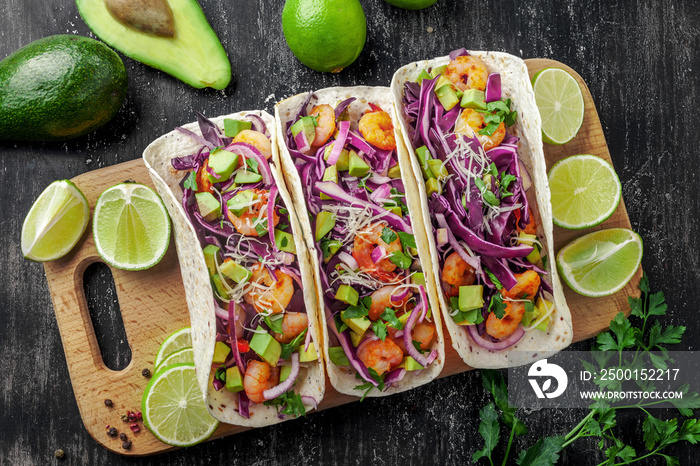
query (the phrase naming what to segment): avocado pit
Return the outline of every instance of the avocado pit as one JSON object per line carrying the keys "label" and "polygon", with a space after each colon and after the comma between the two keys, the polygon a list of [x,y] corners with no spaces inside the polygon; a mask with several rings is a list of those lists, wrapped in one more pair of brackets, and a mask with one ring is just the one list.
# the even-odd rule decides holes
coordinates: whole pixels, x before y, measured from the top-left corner
{"label": "avocado pit", "polygon": [[104,0],[106,8],[110,13],[119,23],[142,32],[156,35],[162,37],[175,37],[174,20],[173,13],[166,0]]}

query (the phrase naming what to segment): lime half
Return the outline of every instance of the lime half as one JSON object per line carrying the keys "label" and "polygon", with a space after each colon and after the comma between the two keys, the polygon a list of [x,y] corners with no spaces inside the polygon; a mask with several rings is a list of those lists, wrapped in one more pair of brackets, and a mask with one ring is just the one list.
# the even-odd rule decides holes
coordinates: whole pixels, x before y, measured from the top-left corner
{"label": "lime half", "polygon": [[159,365],[154,368],[156,372],[160,369],[169,365],[180,363],[194,363],[194,356],[192,347],[186,347],[175,351],[166,356],[163,360]]}
{"label": "lime half", "polygon": [[184,447],[199,443],[210,437],[220,423],[209,414],[197,382],[194,364],[176,364],[167,366],[160,371],[151,379],[144,392],[141,406],[144,424],[159,440],[170,445]]}
{"label": "lime half", "polygon": [[95,207],[93,222],[93,233],[98,253],[109,264],[117,268],[128,270],[140,270],[148,268],[158,263],[167,251],[170,235],[170,222],[168,214],[159,196],[147,186],[135,183],[122,183],[106,190],[99,198]]}
{"label": "lime half", "polygon": [[166,338],[166,339],[161,345],[156,356],[154,367],[156,371],[164,360],[173,353],[188,347],[192,348],[191,327],[185,327],[176,331]]}
{"label": "lime half", "polygon": [[590,155],[575,155],[557,162],[550,170],[548,175],[551,195],[553,222],[561,227],[569,229],[582,229],[597,225],[608,219],[616,209],[621,199],[621,185],[619,179],[612,166],[604,160],[596,156]]}
{"label": "lime half", "polygon": [[584,117],[584,105],[583,96],[578,83],[575,78],[565,71],[558,68],[548,68],[537,73],[532,80],[537,106],[541,115],[543,140],[548,144],[559,145],[567,143],[575,137],[582,125]]}
{"label": "lime half", "polygon": [[70,180],[60,180],[52,183],[44,190],[34,203],[26,217],[22,228],[21,239],[21,247],[24,257],[36,261],[48,261],[57,259],[68,253],[77,243],[86,229],[89,221],[89,208],[87,200],[83,194]]}
{"label": "lime half", "polygon": [[620,228],[614,228],[591,233],[577,239],[562,248],[557,255],[557,260],[559,271],[566,282],[573,290],[582,295],[594,297],[605,296],[615,293],[624,287],[636,272],[641,262],[643,250],[642,240],[640,236],[632,230]]}

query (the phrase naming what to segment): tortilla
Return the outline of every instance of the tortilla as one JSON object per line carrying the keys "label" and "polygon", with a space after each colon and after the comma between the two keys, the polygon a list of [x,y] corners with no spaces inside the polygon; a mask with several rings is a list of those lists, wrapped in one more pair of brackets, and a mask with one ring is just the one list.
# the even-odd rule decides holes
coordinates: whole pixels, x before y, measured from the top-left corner
{"label": "tortilla", "polygon": [[[512,98],[512,108],[517,111],[517,121],[508,131],[520,138],[518,154],[531,176],[533,187],[526,193],[531,207],[538,221],[538,235],[549,258],[546,270],[554,292],[553,299],[555,310],[550,317],[550,324],[546,332],[535,330],[529,331],[512,347],[500,351],[490,351],[476,344],[463,326],[457,325],[448,313],[449,307],[441,288],[438,295],[446,325],[455,348],[466,364],[476,368],[500,368],[528,364],[536,360],[550,356],[567,347],[572,341],[573,331],[570,313],[554,261],[552,216],[550,195],[541,135],[541,120],[530,81],[527,68],[523,60],[509,54],[494,52],[470,51],[469,54],[481,58],[490,72],[497,72],[501,74],[503,98]],[[412,173],[419,189],[407,197],[410,210],[420,215],[427,232],[427,243],[418,249],[428,249],[432,257],[430,271],[436,288],[440,282],[440,274],[437,251],[430,218],[425,185],[420,167],[411,144],[410,130],[401,108],[405,82],[416,80],[421,70],[447,65],[451,58],[445,57],[411,63],[397,70],[392,79],[391,86],[398,122],[397,131],[404,142],[399,157],[402,173]]]}
{"label": "tortilla", "polygon": [[[281,167],[292,196],[307,243],[314,272],[313,278],[316,284],[318,302],[323,304],[323,289],[319,273],[320,267],[318,251],[311,228],[301,179],[284,141],[286,123],[295,117],[299,109],[309,95],[305,93],[296,95],[280,102],[275,107],[275,114],[277,122],[277,139],[280,143],[279,157],[282,161],[276,163]],[[317,104],[325,103],[334,107],[339,102],[352,97],[358,98],[348,108],[351,122],[358,121],[371,102],[381,107],[391,115],[395,127],[397,123],[393,115],[391,94],[389,87],[376,87],[358,86],[328,88],[316,91],[307,109]],[[436,326],[436,337],[430,350],[437,349],[438,355],[428,368],[417,373],[409,371],[397,386],[390,387],[384,391],[371,390],[367,396],[381,397],[405,391],[429,382],[438,376],[444,366],[444,340],[440,313],[434,311],[438,309],[437,289],[431,280],[426,280],[426,290]],[[325,319],[321,319],[320,325],[322,329],[324,354],[327,364],[327,370],[331,384],[340,393],[357,396],[362,394],[354,388],[363,382],[356,379],[354,370],[335,365],[329,359],[329,334]],[[417,244],[427,244],[422,222],[413,220],[412,225]],[[410,176],[402,177],[407,192],[417,190],[415,180]],[[419,250],[421,264],[429,264],[426,247]],[[428,269],[423,272],[429,274]],[[323,311],[320,316],[326,315]]]}
{"label": "tortilla", "polygon": [[[173,169],[171,162],[173,158],[196,153],[202,145],[176,130],[159,137],[147,147],[143,154],[143,158],[153,181],[172,219],[175,239],[191,322],[194,358],[198,384],[211,415],[222,422],[249,427],[260,427],[282,422],[275,407],[256,403],[250,405],[250,419],[238,415],[238,395],[225,389],[215,392],[210,381],[213,374],[211,368],[216,336],[216,320],[212,286],[202,250],[194,228],[190,223],[181,203],[183,193],[179,185],[185,172]],[[310,264],[299,224],[293,211],[293,204],[278,168],[271,162],[270,167],[280,195],[288,209],[302,278],[304,298],[309,319],[309,328],[314,342],[320,345],[321,340],[318,328],[318,309]],[[319,359],[319,363],[310,363],[306,368],[302,367],[294,390],[303,396],[312,396],[319,404],[325,393],[325,378],[323,364]],[[274,118],[265,111],[245,111],[210,119],[222,129],[224,118],[241,119],[247,115],[257,115],[264,121],[270,134],[274,160],[278,160]],[[201,136],[199,125],[195,122],[182,126]]]}

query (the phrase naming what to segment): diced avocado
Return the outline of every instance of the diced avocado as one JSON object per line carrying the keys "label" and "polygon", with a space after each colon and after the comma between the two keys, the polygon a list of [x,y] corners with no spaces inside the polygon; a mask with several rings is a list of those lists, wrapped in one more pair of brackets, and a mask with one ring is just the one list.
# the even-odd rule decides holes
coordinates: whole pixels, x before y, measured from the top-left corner
{"label": "diced avocado", "polygon": [[300,359],[298,360],[301,362],[308,362],[318,360],[318,355],[315,346],[314,342],[310,342],[307,351],[304,350],[304,345],[302,344],[299,348]]}
{"label": "diced avocado", "polygon": [[276,366],[281,354],[281,345],[268,333],[260,326],[258,326],[250,342],[250,348],[265,361],[272,366]]}
{"label": "diced avocado", "polygon": [[370,326],[371,322],[367,316],[346,319],[345,317],[346,311],[341,311],[341,319],[351,330],[359,335],[363,335]]}
{"label": "diced avocado", "polygon": [[530,263],[535,264],[539,263],[541,259],[539,246],[537,243],[537,236],[533,234],[528,234],[523,231],[521,231],[517,240],[518,244],[522,244],[533,247],[533,251],[525,257]]}
{"label": "diced avocado", "polygon": [[195,193],[195,197],[201,216],[207,221],[213,221],[222,215],[221,210],[221,204],[209,191],[204,191]]}
{"label": "diced avocado", "polygon": [[416,156],[418,157],[425,181],[434,177],[428,165],[428,161],[432,159],[432,156],[426,146],[421,146],[415,150]]}
{"label": "diced avocado", "polygon": [[451,87],[446,85],[436,90],[435,93],[438,99],[446,111],[450,110],[460,103],[460,101],[455,92]]}
{"label": "diced avocado", "polygon": [[238,264],[231,258],[226,258],[220,266],[220,271],[223,275],[237,283],[244,283],[248,281],[252,276],[252,272],[246,268]]}
{"label": "diced avocado", "polygon": [[356,153],[352,152],[349,158],[348,171],[351,176],[361,177],[367,174],[370,170],[370,166]]}
{"label": "diced avocado", "polygon": [[429,198],[432,194],[433,193],[437,193],[439,196],[442,192],[441,189],[441,185],[439,181],[435,178],[431,178],[426,181],[426,187],[427,195]]}
{"label": "diced avocado", "polygon": [[326,211],[322,211],[318,213],[316,218],[315,231],[315,240],[319,241],[335,227],[336,221],[335,216],[332,212]]}
{"label": "diced avocado", "polygon": [[459,89],[455,88],[453,88],[454,91],[457,98],[461,101],[461,100],[463,96],[463,91]]}
{"label": "diced avocado", "polygon": [[[539,311],[537,318],[538,320],[542,316],[546,314],[554,305],[554,303],[543,299],[542,297],[538,297],[536,307]],[[542,331],[546,331],[548,327],[549,323],[549,318],[547,318],[536,327],[535,328]]]}
{"label": "diced avocado", "polygon": [[425,368],[421,365],[410,356],[405,356],[407,357],[404,357],[401,363],[398,367],[399,368],[405,368],[407,372],[408,371],[415,371],[424,369]]}
{"label": "diced avocado", "polygon": [[328,347],[328,351],[331,362],[337,365],[342,366],[346,366],[350,364],[348,359],[342,347]]}
{"label": "diced avocado", "polygon": [[443,75],[441,75],[437,80],[434,89],[436,91],[446,86],[453,87],[453,83],[447,78]]}
{"label": "diced avocado", "polygon": [[290,127],[291,132],[294,137],[298,134],[303,131],[307,140],[310,146],[315,137],[315,128],[317,125],[315,117],[309,116],[302,117]]}
{"label": "diced avocado", "polygon": [[418,272],[411,275],[412,283],[418,285],[423,285],[425,288],[425,277],[423,273],[422,272]]}
{"label": "diced avocado", "polygon": [[483,295],[483,285],[470,285],[468,286],[459,286],[459,295],[458,302],[460,311],[465,312],[476,309],[482,309],[484,304]]}
{"label": "diced avocado", "polygon": [[252,190],[245,190],[239,192],[227,201],[227,207],[234,215],[238,217],[242,215],[247,211],[251,204],[253,200],[255,195]]}
{"label": "diced avocado", "polygon": [[244,130],[250,130],[252,127],[252,121],[237,120],[225,118],[224,121],[224,132],[225,136],[233,138],[239,133]]}
{"label": "diced avocado", "polygon": [[218,260],[220,249],[219,247],[212,244],[208,244],[203,250],[204,258],[211,276],[217,273],[216,264]]}
{"label": "diced avocado", "polygon": [[280,250],[291,253],[296,254],[296,249],[293,236],[292,234],[285,232],[281,230],[275,229],[274,232],[275,242]]}
{"label": "diced avocado", "polygon": [[233,171],[238,167],[239,161],[239,155],[223,149],[211,151],[207,164],[210,169],[220,177],[218,179],[210,174],[207,175],[209,179],[212,183],[220,183],[229,180]]}
{"label": "diced avocado", "polygon": [[[326,168],[323,177],[323,181],[328,181],[333,182],[337,184],[338,182],[338,173],[336,165],[331,165]],[[330,200],[331,198],[323,193],[321,193],[320,198],[323,200]]]}
{"label": "diced avocado", "polygon": [[339,286],[338,290],[335,295],[335,299],[339,300],[347,304],[352,306],[356,306],[359,298],[359,294],[351,285],[343,284]]}
{"label": "diced avocado", "polygon": [[401,178],[401,172],[399,164],[397,162],[397,164],[389,168],[387,175],[388,176],[393,179],[397,179]]}
{"label": "diced avocado", "polygon": [[437,159],[431,159],[426,162],[435,178],[441,180],[447,177],[449,173],[446,167],[441,160]]}
{"label": "diced avocado", "polygon": [[291,366],[287,365],[283,365],[280,369],[280,377],[279,382],[281,383],[285,381],[289,376],[291,372]]}
{"label": "diced avocado", "polygon": [[213,365],[218,365],[223,364],[230,353],[231,349],[227,344],[221,341],[215,342],[215,348],[213,357],[212,362]]}
{"label": "diced avocado", "polygon": [[487,189],[491,190],[492,185],[493,177],[491,174],[487,173],[482,176],[482,180],[486,186],[486,190]]}
{"label": "diced avocado", "polygon": [[363,340],[364,334],[365,333],[359,334],[351,330],[350,333],[349,331],[351,341],[354,347],[358,347],[362,340]]}
{"label": "diced avocado", "polygon": [[428,70],[422,69],[416,80],[417,84],[421,84],[423,79],[432,79],[431,75],[426,71]]}
{"label": "diced avocado", "polygon": [[224,285],[223,285],[221,276],[219,274],[215,274],[211,276],[211,277],[214,287],[219,296],[223,298],[227,298],[228,297],[228,293]]}
{"label": "diced avocado", "polygon": [[411,314],[410,312],[406,312],[398,316],[399,321],[405,326],[409,319]]}
{"label": "diced avocado", "polygon": [[248,184],[257,183],[262,180],[262,175],[253,172],[251,171],[245,170],[237,172],[234,181],[237,184]]}
{"label": "diced avocado", "polygon": [[244,389],[242,376],[238,367],[234,366],[226,369],[226,389],[231,392],[239,392]]}
{"label": "diced avocado", "polygon": [[[335,164],[337,171],[348,171],[348,162],[350,153],[347,149],[343,149],[340,154],[338,159]],[[324,160],[327,161],[329,157],[334,145],[332,144],[325,147],[324,154]]]}
{"label": "diced avocado", "polygon": [[430,73],[431,77],[434,78],[443,73],[447,66],[447,64],[445,65],[443,65],[433,68]]}
{"label": "diced avocado", "polygon": [[459,105],[463,108],[469,108],[481,110],[486,110],[485,95],[484,91],[476,89],[471,89],[464,91]]}
{"label": "diced avocado", "polygon": [[338,240],[329,240],[327,243],[327,250],[328,251],[324,250],[324,263],[328,263],[328,262],[337,252],[342,246],[342,242]]}
{"label": "diced avocado", "polygon": [[390,206],[388,207],[383,207],[387,210],[400,217],[402,216],[402,211],[400,206]]}

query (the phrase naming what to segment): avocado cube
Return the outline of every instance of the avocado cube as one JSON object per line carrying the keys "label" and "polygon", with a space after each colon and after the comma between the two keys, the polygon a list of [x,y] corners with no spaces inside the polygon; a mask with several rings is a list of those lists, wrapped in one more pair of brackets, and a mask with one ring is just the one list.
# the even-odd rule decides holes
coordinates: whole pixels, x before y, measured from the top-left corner
{"label": "avocado cube", "polygon": [[397,317],[399,318],[397,319],[403,324],[404,328],[409,319],[411,314],[410,312],[406,312]]}
{"label": "avocado cube", "polygon": [[291,366],[287,365],[283,365],[280,369],[280,377],[279,382],[281,383],[285,381],[289,376],[291,372]]}
{"label": "avocado cube", "polygon": [[354,332],[361,336],[363,335],[370,326],[371,322],[367,316],[351,318],[345,318],[346,311],[341,311],[341,320]]}
{"label": "avocado cube", "polygon": [[212,244],[208,244],[207,246],[203,248],[203,252],[206,264],[211,276],[212,275],[217,273],[216,264],[218,261],[218,255],[220,251],[219,247]]}
{"label": "avocado cube", "polygon": [[226,258],[223,263],[220,267],[220,272],[226,277],[238,283],[244,283],[248,281],[252,276],[252,272],[246,268],[238,264],[231,258]]}
{"label": "avocado cube", "polygon": [[397,179],[401,178],[401,172],[399,164],[397,162],[397,164],[389,168],[388,173],[387,171],[387,176],[393,179]]}
{"label": "avocado cube", "polygon": [[[331,165],[326,168],[323,177],[323,181],[329,181],[333,182],[337,184],[338,182],[338,173],[336,165]],[[321,193],[320,198],[323,200],[330,200],[331,198],[323,193]]]}
{"label": "avocado cube", "polygon": [[236,393],[241,391],[244,389],[242,376],[238,367],[234,366],[226,369],[226,384],[225,386],[228,391]]}
{"label": "avocado cube", "polygon": [[460,311],[465,312],[476,309],[482,309],[484,304],[483,295],[483,285],[470,285],[468,286],[459,286],[459,294],[458,303]]}
{"label": "avocado cube", "polygon": [[234,181],[237,184],[248,184],[257,183],[262,180],[262,175],[249,171],[245,170],[237,172]]}
{"label": "avocado cube", "polygon": [[301,118],[293,124],[290,129],[293,136],[296,137],[299,133],[303,131],[307,141],[310,146],[315,138],[315,128],[317,125],[317,121],[315,117],[311,116],[306,116]]}
{"label": "avocado cube", "polygon": [[480,110],[486,110],[485,92],[477,89],[470,89],[463,92],[460,103],[460,107],[465,108],[470,108]]}
{"label": "avocado cube", "polygon": [[439,195],[442,193],[441,188],[440,182],[435,178],[431,178],[426,181],[426,186],[427,196],[430,197],[433,193],[437,193]]}
{"label": "avocado cube", "polygon": [[318,213],[316,218],[315,231],[315,240],[319,241],[335,227],[336,221],[335,216],[332,212],[326,211],[322,211]]}
{"label": "avocado cube", "polygon": [[335,295],[335,299],[339,300],[347,304],[352,306],[356,306],[358,302],[359,297],[359,293],[350,285],[343,284],[339,286],[338,290]]}
{"label": "avocado cube", "polygon": [[226,137],[234,138],[239,133],[244,130],[250,130],[252,127],[252,121],[247,121],[230,119],[226,118],[228,119],[224,119],[224,133]]}
{"label": "avocado cube", "polygon": [[[343,149],[340,154],[339,157],[334,166],[336,167],[337,171],[348,171],[349,150]],[[325,147],[324,154],[324,160],[327,161],[333,148],[334,144],[331,144]]]}
{"label": "avocado cube", "polygon": [[294,241],[293,235],[278,229],[274,229],[274,234],[275,242],[278,248],[282,251],[291,253],[296,254],[296,249]]}
{"label": "avocado cube", "polygon": [[324,250],[324,263],[328,263],[329,261],[337,252],[342,246],[342,242],[338,240],[329,240],[327,243],[327,250],[328,251]]}
{"label": "avocado cube", "polygon": [[456,96],[460,102],[463,96],[463,91],[457,88],[453,88],[454,91]]}
{"label": "avocado cube", "polygon": [[315,346],[314,342],[309,342],[308,350],[304,351],[304,345],[302,344],[299,348],[300,359],[298,360],[301,362],[309,362],[313,361],[318,360],[318,355]]}
{"label": "avocado cube", "polygon": [[384,208],[394,214],[400,217],[402,216],[402,211],[400,206],[391,206],[387,207],[385,206]]}
{"label": "avocado cube", "polygon": [[422,69],[416,80],[417,84],[421,84],[423,79],[432,79],[432,78],[428,72],[426,71],[428,70]]}
{"label": "avocado cube", "polygon": [[432,156],[426,146],[421,146],[415,150],[416,156],[418,157],[423,175],[425,180],[427,180],[434,177],[434,176],[428,165],[428,161],[432,159]]}
{"label": "avocado cube", "polygon": [[446,64],[444,65],[443,65],[433,68],[430,73],[431,77],[434,78],[443,73],[447,66],[447,64]]}
{"label": "avocado cube", "polygon": [[211,276],[212,282],[215,290],[218,295],[223,298],[228,298],[228,292],[225,287],[221,277],[218,273]]}
{"label": "avocado cube", "polygon": [[349,331],[351,341],[354,347],[358,347],[362,340],[363,340],[364,334],[365,333],[359,334],[351,330],[350,333]]}
{"label": "avocado cube", "polygon": [[195,193],[195,197],[201,216],[207,221],[213,221],[222,215],[221,210],[221,203],[210,192],[204,191]]}
{"label": "avocado cube", "polygon": [[[554,303],[543,299],[542,297],[538,297],[537,303],[535,308],[540,311],[538,313],[537,319],[546,314],[554,305]],[[548,327],[549,323],[549,318],[544,320],[535,328],[542,331],[546,331]]]}
{"label": "avocado cube", "polygon": [[223,364],[230,353],[231,349],[226,343],[219,341],[215,343],[214,354],[212,361],[212,365],[219,365]]}
{"label": "avocado cube", "polygon": [[250,348],[265,361],[272,366],[276,366],[279,360],[281,353],[281,344],[276,340],[260,326],[258,326],[250,342]]}
{"label": "avocado cube", "polygon": [[460,103],[460,101],[451,86],[444,85],[446,86],[441,87],[435,91],[436,96],[446,111],[450,110]]}
{"label": "avocado cube", "polygon": [[533,251],[525,257],[526,259],[533,264],[539,263],[541,259],[540,252],[540,248],[537,242],[538,240],[536,235],[532,234],[528,234],[522,231],[520,231],[517,240],[517,244],[523,244],[529,246],[533,246]]}
{"label": "avocado cube", "polygon": [[357,153],[353,152],[350,155],[349,160],[348,171],[351,176],[361,177],[367,174],[371,168]]}
{"label": "avocado cube", "polygon": [[449,174],[447,167],[443,164],[442,160],[436,159],[431,159],[426,162],[435,178],[439,180],[446,178]]}
{"label": "avocado cube", "polygon": [[453,83],[447,78],[443,75],[441,75],[437,80],[434,89],[436,91],[441,88],[446,86],[451,87],[453,87]]}
{"label": "avocado cube", "polygon": [[238,167],[239,159],[239,155],[226,150],[218,149],[220,150],[212,151],[207,162],[210,169],[220,177],[217,178],[208,173],[209,180],[213,183],[219,183],[227,181],[230,177],[233,171]]}
{"label": "avocado cube", "polygon": [[342,366],[346,366],[350,364],[348,359],[342,347],[329,347],[328,349],[329,357],[332,363],[336,365]]}
{"label": "avocado cube", "polygon": [[417,285],[421,285],[425,287],[425,278],[424,273],[420,272],[411,275],[412,283]]}
{"label": "avocado cube", "polygon": [[407,357],[404,357],[401,363],[398,367],[401,368],[405,368],[407,372],[408,371],[415,371],[424,369],[425,368],[421,365],[410,356],[405,356]]}
{"label": "avocado cube", "polygon": [[255,195],[252,190],[245,190],[239,192],[227,201],[227,207],[235,216],[239,217],[245,213],[249,208],[253,200]]}

